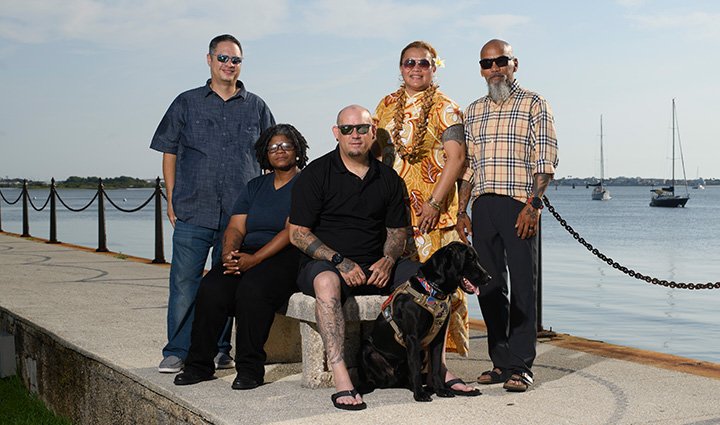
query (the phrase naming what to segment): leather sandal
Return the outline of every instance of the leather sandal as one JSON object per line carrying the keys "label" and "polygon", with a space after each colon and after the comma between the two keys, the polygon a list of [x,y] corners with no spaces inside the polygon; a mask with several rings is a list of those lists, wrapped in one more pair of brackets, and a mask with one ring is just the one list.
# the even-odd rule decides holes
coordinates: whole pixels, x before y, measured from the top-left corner
{"label": "leather sandal", "polygon": [[529,385],[527,381],[522,375],[518,374],[512,374],[508,379],[503,386],[504,389],[510,392],[524,392],[528,389]]}
{"label": "leather sandal", "polygon": [[493,370],[489,370],[482,373],[478,378],[478,383],[484,385],[488,385],[493,384],[502,383],[506,381],[505,372],[498,373],[497,370],[501,370],[498,368],[494,368]]}

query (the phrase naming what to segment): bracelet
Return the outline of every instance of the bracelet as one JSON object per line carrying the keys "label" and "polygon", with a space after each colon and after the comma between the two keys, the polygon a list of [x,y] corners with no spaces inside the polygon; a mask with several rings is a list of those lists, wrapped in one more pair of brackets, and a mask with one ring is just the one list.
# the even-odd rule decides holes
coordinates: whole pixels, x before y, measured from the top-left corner
{"label": "bracelet", "polygon": [[382,257],[385,258],[391,262],[391,264],[395,264],[395,260],[389,255],[386,254]]}
{"label": "bracelet", "polygon": [[427,202],[430,206],[439,211],[441,210],[441,206],[431,195],[428,199]]}

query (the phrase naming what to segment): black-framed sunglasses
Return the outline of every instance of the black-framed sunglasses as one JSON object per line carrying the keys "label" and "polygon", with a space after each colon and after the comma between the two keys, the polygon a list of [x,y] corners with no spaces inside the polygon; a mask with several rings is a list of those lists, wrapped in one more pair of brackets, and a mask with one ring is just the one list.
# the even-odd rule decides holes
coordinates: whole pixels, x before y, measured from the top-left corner
{"label": "black-framed sunglasses", "polygon": [[422,69],[429,69],[431,65],[431,62],[427,59],[406,59],[402,64],[403,67],[407,69],[411,69],[415,67],[416,65],[420,67]]}
{"label": "black-framed sunglasses", "polygon": [[224,63],[228,63],[228,59],[232,64],[237,65],[242,63],[243,59],[242,57],[234,56],[230,56],[222,54],[218,54],[216,57],[219,62]]}
{"label": "black-framed sunglasses", "polygon": [[358,134],[362,135],[367,134],[372,124],[359,124],[357,125],[338,125],[339,130],[342,135],[348,135],[352,134],[353,130],[356,129]]}
{"label": "black-framed sunglasses", "polygon": [[293,151],[295,150],[295,146],[293,143],[289,142],[279,142],[281,143],[276,143],[268,146],[267,151],[270,153],[274,153],[278,151],[278,150],[282,150],[284,152]]}
{"label": "black-framed sunglasses", "polygon": [[501,68],[507,66],[509,62],[514,58],[506,56],[498,56],[500,57],[481,59],[479,62],[481,68],[485,70],[491,69],[494,63]]}

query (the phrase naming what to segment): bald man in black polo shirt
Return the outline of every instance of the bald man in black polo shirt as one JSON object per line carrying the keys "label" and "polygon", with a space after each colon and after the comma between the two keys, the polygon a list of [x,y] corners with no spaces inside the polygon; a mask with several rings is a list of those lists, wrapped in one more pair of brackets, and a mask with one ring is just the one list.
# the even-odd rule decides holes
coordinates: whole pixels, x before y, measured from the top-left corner
{"label": "bald man in black polo shirt", "polygon": [[290,217],[290,241],[306,254],[298,278],[298,285],[303,292],[316,298],[316,314],[318,326],[334,377],[337,392],[332,398],[335,406],[341,409],[358,410],[366,407],[361,397],[354,389],[344,359],[344,322],[342,303],[349,294],[389,294],[391,287],[406,281],[418,271],[419,263],[399,258],[404,250],[409,228],[403,196],[403,182],[394,170],[378,161],[368,153],[377,133],[370,112],[361,106],[351,105],[341,110],[332,130],[339,143],[335,150],[312,162],[304,169],[293,188]]}

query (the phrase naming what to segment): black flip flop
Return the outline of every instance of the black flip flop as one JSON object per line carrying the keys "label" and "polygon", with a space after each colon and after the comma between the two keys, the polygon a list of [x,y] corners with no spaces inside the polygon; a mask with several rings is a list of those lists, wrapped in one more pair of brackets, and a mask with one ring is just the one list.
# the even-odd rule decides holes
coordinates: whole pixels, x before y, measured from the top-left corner
{"label": "black flip flop", "polygon": [[475,388],[471,391],[456,390],[451,387],[456,384],[460,384],[467,385],[461,378],[456,378],[445,382],[446,389],[456,396],[460,396],[473,397],[481,395],[481,391]]}
{"label": "black flip flop", "polygon": [[365,402],[358,404],[343,404],[337,403],[337,399],[341,397],[354,397],[359,394],[356,389],[340,391],[332,395],[331,399],[335,408],[343,410],[364,410],[367,406]]}

